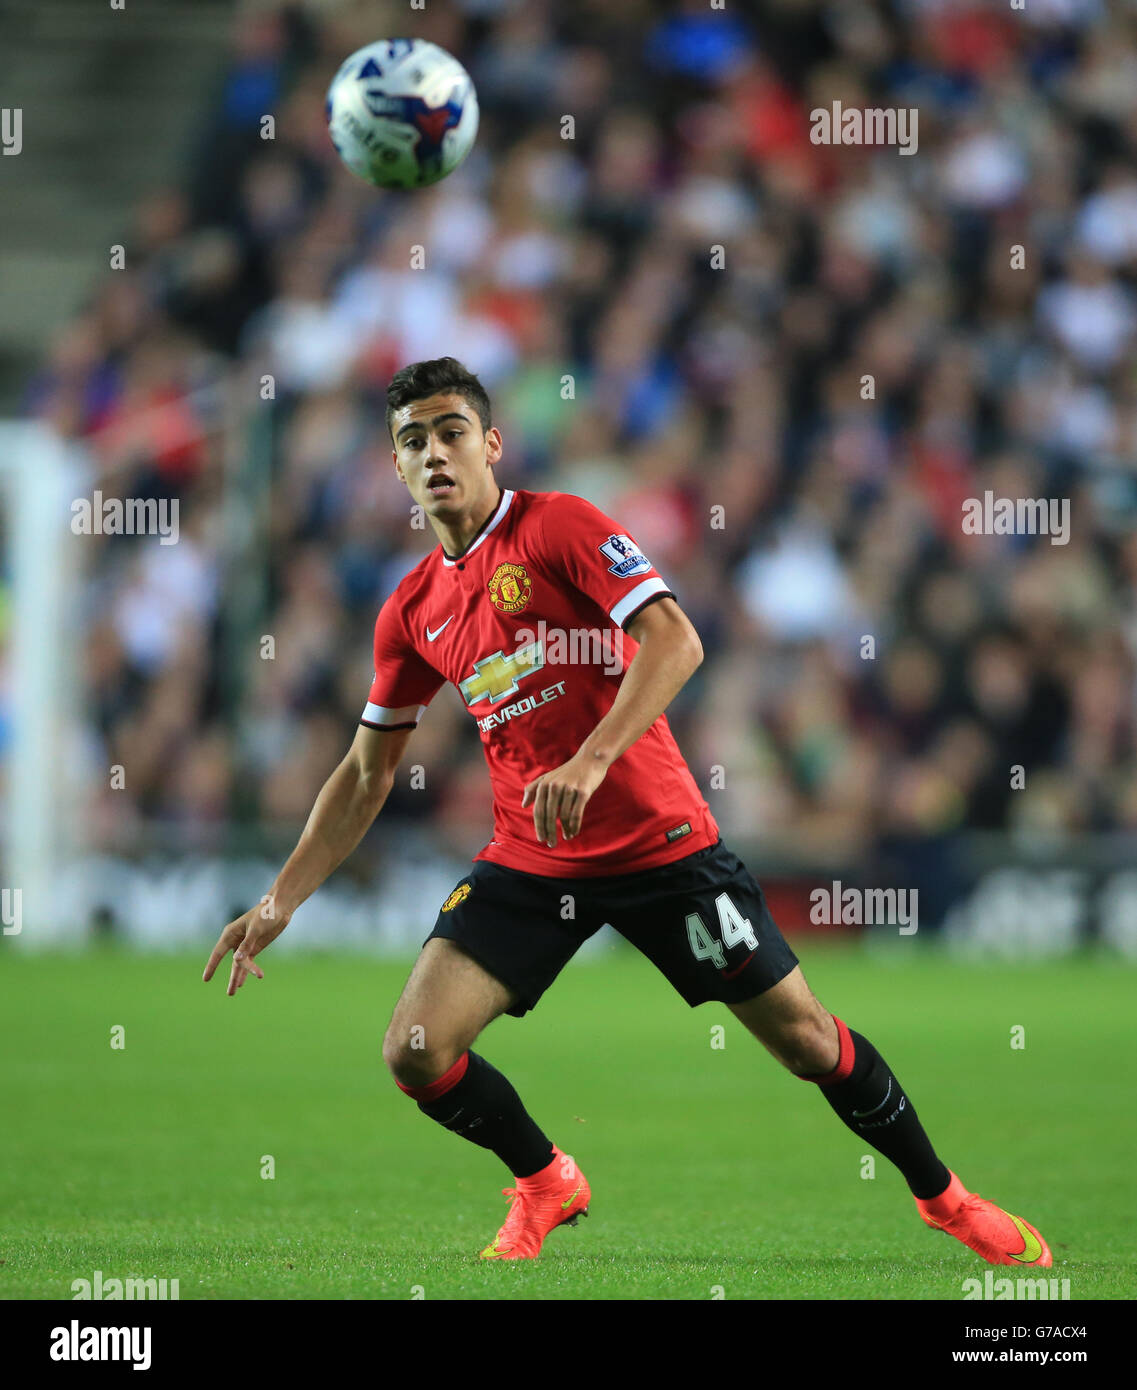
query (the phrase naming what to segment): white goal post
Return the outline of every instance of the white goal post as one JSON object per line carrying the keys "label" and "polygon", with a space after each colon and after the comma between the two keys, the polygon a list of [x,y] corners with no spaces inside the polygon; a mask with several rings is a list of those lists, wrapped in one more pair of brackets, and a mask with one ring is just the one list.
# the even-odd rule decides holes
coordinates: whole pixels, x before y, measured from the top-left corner
{"label": "white goal post", "polygon": [[2,859],[6,909],[19,904],[19,921],[5,920],[4,935],[11,944],[32,948],[76,939],[81,924],[59,920],[53,910],[53,888],[75,848],[78,831],[77,785],[78,609],[75,599],[75,548],[69,545],[71,508],[76,479],[83,472],[64,441],[39,422],[0,421],[0,504],[4,513],[5,567],[10,585],[9,634],[5,677],[11,722],[5,768],[6,800],[2,821]]}

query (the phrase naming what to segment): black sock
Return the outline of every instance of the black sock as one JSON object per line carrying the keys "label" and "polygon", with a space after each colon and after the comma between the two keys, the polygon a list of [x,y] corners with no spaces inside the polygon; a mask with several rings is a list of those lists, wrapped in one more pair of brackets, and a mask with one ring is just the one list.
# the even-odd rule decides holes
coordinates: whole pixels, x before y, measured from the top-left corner
{"label": "black sock", "polygon": [[[472,1050],[463,1055],[469,1060],[457,1081],[431,1099],[420,1099],[418,1094],[433,1088],[399,1086],[417,1100],[420,1111],[451,1131],[497,1154],[516,1178],[530,1177],[548,1165],[554,1157],[552,1144],[527,1113],[518,1095],[506,1077]],[[460,1060],[451,1071],[459,1071]]]}
{"label": "black sock", "polygon": [[801,1079],[816,1082],[833,1110],[851,1130],[899,1168],[915,1198],[927,1199],[940,1195],[951,1181],[950,1172],[936,1155],[914,1109],[891,1070],[871,1042],[836,1019],[842,1048],[837,1067],[827,1076],[808,1076]]}

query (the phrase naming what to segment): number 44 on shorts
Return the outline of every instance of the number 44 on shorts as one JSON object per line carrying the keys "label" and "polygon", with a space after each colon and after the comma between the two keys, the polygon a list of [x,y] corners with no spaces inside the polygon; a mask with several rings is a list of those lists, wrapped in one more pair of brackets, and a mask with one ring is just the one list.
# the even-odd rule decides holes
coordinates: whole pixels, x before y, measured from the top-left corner
{"label": "number 44 on shorts", "polygon": [[690,946],[696,961],[709,960],[720,970],[726,968],[726,959],[723,947],[729,949],[740,943],[745,943],[753,952],[759,948],[750,920],[744,918],[725,891],[715,898],[722,940],[721,944],[710,935],[700,915],[694,912],[687,914],[686,923]]}

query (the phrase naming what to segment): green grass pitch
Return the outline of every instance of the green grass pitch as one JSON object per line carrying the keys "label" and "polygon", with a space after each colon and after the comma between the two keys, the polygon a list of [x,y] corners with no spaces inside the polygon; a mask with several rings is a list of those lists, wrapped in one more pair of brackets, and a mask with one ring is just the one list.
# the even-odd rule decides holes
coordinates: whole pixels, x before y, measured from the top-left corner
{"label": "green grass pitch", "polygon": [[[199,980],[210,942],[197,955],[145,956],[114,950],[39,957],[8,952],[0,967],[0,1028],[6,1160],[0,1168],[0,1297],[70,1298],[73,1279],[177,1277],[181,1298],[834,1299],[961,1300],[962,1281],[990,1269],[958,1242],[923,1227],[900,1176],[879,1156],[873,1179],[861,1176],[867,1147],[842,1126],[816,1090],[781,1070],[721,1005],[689,1010],[645,960],[618,947],[569,966],[532,1015],[493,1023],[476,1047],[509,1076],[539,1124],[580,1163],[594,1190],[589,1218],[551,1234],[538,1261],[481,1263],[476,1257],[505,1219],[510,1178],[496,1157],[434,1126],[395,1086],[381,1063],[380,1040],[409,965],[322,953],[264,954],[265,977],[226,999],[227,964],[209,986]],[[900,1077],[941,1155],[969,1186],[1040,1227],[1055,1254],[1052,1276],[1071,1279],[1071,1299],[1130,1297],[1137,1282],[1132,1228],[1124,1218],[1135,1144],[1133,968],[1100,956],[1046,964],[963,965],[917,943],[885,954],[798,942],[808,980],[825,1005],[873,1040]],[[1013,1027],[1025,1028],[1025,1048],[1011,1049]],[[113,1026],[124,1028],[124,1048],[111,1048]],[[264,1155],[275,1161],[275,1177],[261,1177]]]}

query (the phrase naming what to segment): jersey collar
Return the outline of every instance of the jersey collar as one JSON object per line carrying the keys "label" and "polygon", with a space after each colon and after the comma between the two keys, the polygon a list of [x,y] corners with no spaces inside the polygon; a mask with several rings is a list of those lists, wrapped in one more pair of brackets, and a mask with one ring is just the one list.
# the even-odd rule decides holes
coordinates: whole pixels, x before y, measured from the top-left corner
{"label": "jersey collar", "polygon": [[503,490],[497,506],[471,542],[458,556],[450,557],[442,549],[442,562],[445,567],[453,567],[457,562],[465,560],[489,535],[504,517],[510,506],[515,494],[513,490]]}

